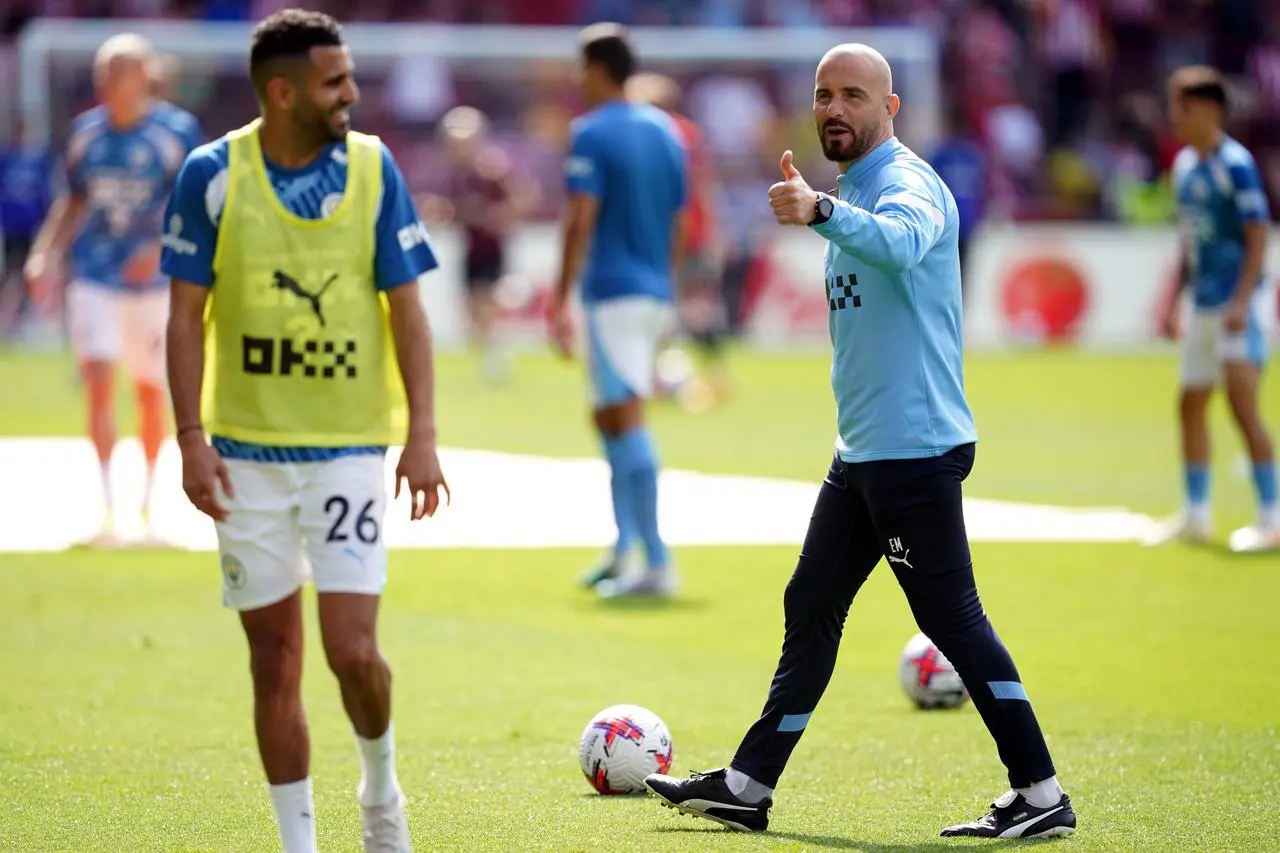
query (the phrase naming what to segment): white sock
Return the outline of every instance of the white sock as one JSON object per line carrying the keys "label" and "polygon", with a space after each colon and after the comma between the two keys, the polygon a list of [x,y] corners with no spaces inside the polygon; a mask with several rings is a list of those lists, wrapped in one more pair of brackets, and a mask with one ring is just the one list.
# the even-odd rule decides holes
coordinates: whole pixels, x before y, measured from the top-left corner
{"label": "white sock", "polygon": [[269,785],[269,790],[275,811],[284,853],[317,853],[311,777],[309,777],[296,782],[279,785]]}
{"label": "white sock", "polygon": [[1197,524],[1206,526],[1210,524],[1212,520],[1212,511],[1209,502],[1197,502],[1188,504],[1187,509],[1187,516],[1190,521]]}
{"label": "white sock", "polygon": [[730,767],[726,773],[726,784],[734,795],[744,802],[749,803],[757,803],[773,795],[774,789],[766,786],[756,781],[746,774]]}
{"label": "white sock", "polygon": [[1049,808],[1057,804],[1063,795],[1063,791],[1055,775],[1047,779],[1037,782],[1026,788],[1018,788],[1014,790],[1020,794],[1033,806],[1039,808]]}
{"label": "white sock", "polygon": [[102,489],[102,494],[106,512],[105,521],[105,526],[109,527],[113,525],[114,521],[113,496],[111,472],[110,471],[110,461],[101,462],[100,472]]}
{"label": "white sock", "polygon": [[142,510],[144,517],[149,517],[149,512],[152,494],[154,486],[156,469],[156,463],[153,461],[147,463],[143,497]]}
{"label": "white sock", "polygon": [[1260,526],[1265,530],[1280,530],[1280,504],[1272,504],[1260,507],[1259,512],[1259,518]]}
{"label": "white sock", "polygon": [[356,739],[361,757],[362,769],[362,777],[358,792],[359,802],[364,806],[377,806],[390,804],[398,799],[400,792],[395,767],[393,727],[389,725],[387,731],[381,736],[375,739],[366,739],[357,735]]}

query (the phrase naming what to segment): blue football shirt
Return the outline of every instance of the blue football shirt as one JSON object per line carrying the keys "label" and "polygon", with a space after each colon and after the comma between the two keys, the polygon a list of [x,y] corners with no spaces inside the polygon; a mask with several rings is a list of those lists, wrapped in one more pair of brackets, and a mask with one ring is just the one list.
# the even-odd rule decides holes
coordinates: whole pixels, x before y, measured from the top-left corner
{"label": "blue football shirt", "polygon": [[151,282],[127,284],[120,273],[134,253],[153,248],[162,237],[164,208],[184,159],[203,140],[198,123],[193,114],[164,102],[155,102],[139,122],[127,129],[113,127],[104,106],[92,109],[75,118],[66,151],[67,183],[71,192],[85,201],[85,218],[71,249],[71,272],[76,280],[111,289],[155,289],[165,287],[164,277],[158,274]]}
{"label": "blue football shirt", "polygon": [[586,304],[625,296],[644,295],[666,300],[673,299],[671,259],[674,220],[686,200],[686,155],[667,114],[653,107],[612,100],[576,120],[571,130],[571,147],[565,166],[567,190],[571,193],[587,193],[598,201],[598,217],[582,283],[582,299]]}
{"label": "blue football shirt", "polygon": [[1269,221],[1268,203],[1254,159],[1245,147],[1230,137],[1225,138],[1211,154],[1202,158],[1193,147],[1184,148],[1175,159],[1172,170],[1174,189],[1179,207],[1180,226],[1191,274],[1194,304],[1199,308],[1212,309],[1223,306],[1230,300],[1238,285],[1244,258],[1243,224]]}
{"label": "blue football shirt", "polygon": [[955,200],[959,214],[960,240],[969,239],[985,214],[986,176],[986,158],[980,146],[972,140],[959,137],[945,140],[935,152],[930,164],[947,186]]}

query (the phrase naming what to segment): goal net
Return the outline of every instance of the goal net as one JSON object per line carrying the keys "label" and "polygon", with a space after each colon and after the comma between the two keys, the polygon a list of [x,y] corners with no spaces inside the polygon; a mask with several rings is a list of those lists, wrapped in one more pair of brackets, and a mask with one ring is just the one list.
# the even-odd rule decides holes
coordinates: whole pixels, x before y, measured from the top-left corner
{"label": "goal net", "polygon": [[[782,342],[826,334],[825,301],[821,296],[821,254],[808,234],[791,234],[772,225],[763,192],[777,177],[779,152],[791,147],[804,174],[815,186],[831,187],[836,169],[820,157],[810,108],[814,68],[819,57],[835,43],[864,41],[880,50],[892,65],[903,108],[895,127],[900,140],[925,155],[942,130],[938,49],[931,34],[912,28],[740,30],[642,27],[631,30],[642,69],[668,75],[681,86],[681,111],[698,123],[718,174],[717,216],[725,239],[729,284],[739,291],[741,328],[754,340]],[[505,323],[514,335],[542,335],[541,308],[558,260],[557,216],[561,200],[561,170],[569,122],[580,109],[573,76],[578,29],[357,23],[343,27],[356,62],[362,102],[352,115],[356,128],[380,135],[391,149],[420,203],[443,189],[451,170],[434,130],[440,118],[452,106],[470,104],[488,116],[493,137],[531,188],[532,208],[507,245]],[[40,20],[25,28],[19,42],[20,81],[19,104],[25,136],[63,148],[73,116],[93,103],[91,66],[95,51],[109,36],[126,31],[146,36],[168,58],[167,98],[195,113],[210,138],[246,123],[258,113],[246,66],[252,24],[107,20]],[[458,235],[448,224],[428,223],[443,268],[423,286],[439,341],[447,347],[465,340],[464,292]]]}

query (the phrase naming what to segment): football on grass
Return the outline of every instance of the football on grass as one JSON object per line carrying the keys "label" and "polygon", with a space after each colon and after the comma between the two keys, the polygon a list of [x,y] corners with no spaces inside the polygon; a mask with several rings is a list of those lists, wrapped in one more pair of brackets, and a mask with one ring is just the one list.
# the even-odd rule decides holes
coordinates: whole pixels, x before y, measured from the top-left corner
{"label": "football on grass", "polygon": [[587,780],[598,793],[609,795],[640,793],[646,790],[643,781],[648,774],[669,772],[673,759],[673,743],[666,725],[656,714],[640,706],[622,704],[607,707],[594,716],[582,734],[579,751],[580,767]]}
{"label": "football on grass", "polygon": [[968,692],[953,666],[926,635],[919,633],[907,643],[901,654],[899,671],[901,687],[910,700],[919,708],[926,709],[955,708],[964,703],[968,698]]}

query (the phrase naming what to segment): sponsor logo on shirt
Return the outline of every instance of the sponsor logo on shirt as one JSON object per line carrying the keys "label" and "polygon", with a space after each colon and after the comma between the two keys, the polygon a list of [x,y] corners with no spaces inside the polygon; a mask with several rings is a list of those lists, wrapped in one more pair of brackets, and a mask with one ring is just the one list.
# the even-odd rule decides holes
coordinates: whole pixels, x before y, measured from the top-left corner
{"label": "sponsor logo on shirt", "polygon": [[568,157],[565,163],[565,171],[568,176],[573,177],[585,177],[589,176],[593,173],[594,169],[592,161],[587,158],[578,156]]}
{"label": "sponsor logo on shirt", "polygon": [[167,231],[162,238],[162,244],[177,254],[193,256],[199,250],[195,243],[180,236],[184,224],[180,215],[175,214],[170,217]]}
{"label": "sponsor logo on shirt", "polygon": [[397,238],[401,249],[405,252],[409,252],[417,246],[430,242],[424,223],[417,221],[397,231]]}

